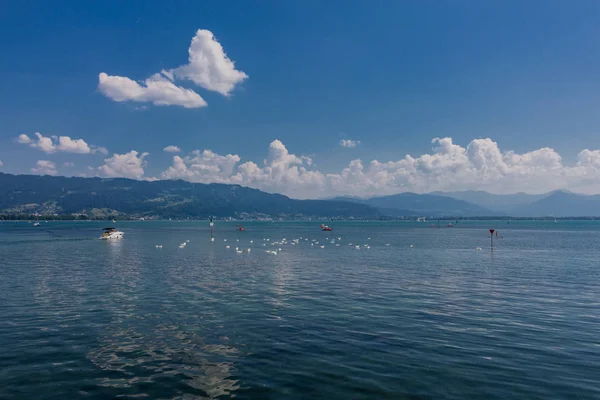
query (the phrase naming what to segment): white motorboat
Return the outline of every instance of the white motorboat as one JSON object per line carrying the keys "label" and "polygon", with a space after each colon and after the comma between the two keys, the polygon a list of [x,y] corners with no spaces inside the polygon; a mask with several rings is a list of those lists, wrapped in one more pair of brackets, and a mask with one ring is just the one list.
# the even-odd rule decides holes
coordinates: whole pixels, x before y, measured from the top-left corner
{"label": "white motorboat", "polygon": [[33,225],[35,227],[41,226],[40,225],[40,223],[36,221]]}
{"label": "white motorboat", "polygon": [[104,231],[102,235],[101,235],[99,239],[106,240],[122,239],[124,234],[122,231],[119,231],[115,228],[105,228],[103,229]]}

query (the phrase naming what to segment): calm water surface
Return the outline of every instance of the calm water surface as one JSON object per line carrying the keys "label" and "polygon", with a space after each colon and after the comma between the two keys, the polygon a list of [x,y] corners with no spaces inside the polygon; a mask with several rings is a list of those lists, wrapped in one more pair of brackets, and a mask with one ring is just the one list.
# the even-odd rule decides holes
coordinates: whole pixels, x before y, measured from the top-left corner
{"label": "calm water surface", "polygon": [[[116,225],[127,233],[121,242],[96,240],[106,223],[47,222],[36,228],[25,222],[0,224],[0,399],[102,399],[125,398],[174,399],[233,398],[252,399],[600,399],[600,222],[460,222],[456,228],[437,229],[421,223],[334,223],[334,232],[320,232],[317,223],[247,223],[245,232],[237,232],[234,224],[216,222],[214,242],[210,243],[207,222],[123,222]],[[488,227],[500,229],[493,253],[489,248]],[[281,248],[277,255],[264,252]],[[180,250],[178,244],[191,241]]]}

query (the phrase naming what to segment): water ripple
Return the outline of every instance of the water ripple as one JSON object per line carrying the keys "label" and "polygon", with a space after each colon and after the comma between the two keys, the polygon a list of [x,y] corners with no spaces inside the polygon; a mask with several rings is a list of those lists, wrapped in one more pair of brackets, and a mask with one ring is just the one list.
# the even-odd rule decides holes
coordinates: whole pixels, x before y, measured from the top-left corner
{"label": "water ripple", "polygon": [[[596,250],[600,242],[600,230],[591,226],[560,226],[505,229],[494,253],[474,250],[487,244],[484,226],[471,225],[445,231],[398,223],[336,223],[336,238],[326,236],[309,224],[249,224],[243,235],[224,225],[215,231],[216,242],[208,242],[206,228],[195,223],[123,223],[127,238],[114,244],[88,239],[97,236],[97,223],[57,224],[33,233],[17,223],[0,225],[0,243],[4,246],[0,295],[0,398],[72,399],[83,398],[213,399],[218,398],[257,399],[474,399],[600,399],[598,376],[600,369],[599,315],[600,289]],[[264,252],[267,237],[283,249],[275,256]],[[253,249],[240,254],[225,247],[224,238],[233,246]],[[325,248],[310,245],[312,240],[327,244]],[[339,248],[329,242],[342,235]],[[370,248],[355,249],[354,244],[368,244]],[[155,249],[158,233],[163,249]],[[292,238],[310,238],[291,245]],[[183,250],[177,244],[191,240]]]}

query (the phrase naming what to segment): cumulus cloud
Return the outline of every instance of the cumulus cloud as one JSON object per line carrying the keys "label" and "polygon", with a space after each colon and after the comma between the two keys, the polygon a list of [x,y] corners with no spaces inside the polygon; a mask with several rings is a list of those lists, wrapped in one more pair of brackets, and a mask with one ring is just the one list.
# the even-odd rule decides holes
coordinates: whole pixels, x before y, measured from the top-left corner
{"label": "cumulus cloud", "polygon": [[359,143],[360,145],[360,141],[346,139],[342,139],[341,141],[340,139],[340,145],[341,147],[350,148],[355,148]]}
{"label": "cumulus cloud", "polygon": [[25,134],[22,134],[17,137],[17,142],[23,144],[29,144],[33,141]]}
{"label": "cumulus cloud", "polygon": [[[290,194],[300,195],[325,183],[325,176],[317,171],[309,171],[306,167],[312,163],[310,157],[294,155],[290,153],[282,142],[275,139],[269,146],[267,157],[260,166],[250,161],[240,164],[241,156],[229,154],[224,156],[208,150],[201,151],[197,150],[187,157],[174,156],[172,166],[161,174],[161,179],[183,179],[188,181],[205,183],[214,182],[244,185],[272,191],[281,191]],[[298,192],[293,188],[297,185]]]}
{"label": "cumulus cloud", "polygon": [[128,178],[139,179],[144,176],[144,168],[146,165],[145,159],[150,153],[143,153],[139,154],[137,151],[133,150],[124,154],[116,154],[104,160],[105,164],[99,167],[98,170],[103,176],[110,177],[124,177]]}
{"label": "cumulus cloud", "polygon": [[227,57],[222,46],[215,38],[212,32],[200,29],[195,34],[188,50],[188,64],[162,71],[139,83],[127,77],[119,76],[110,76],[103,72],[99,74],[98,90],[106,96],[117,102],[129,101],[140,102],[148,102],[158,106],[173,105],[189,108],[199,108],[207,105],[204,99],[195,91],[178,86],[174,82],[178,80],[188,80],[205,89],[229,96],[235,86],[248,78],[247,74],[235,69],[235,63]]}
{"label": "cumulus cloud", "polygon": [[131,101],[138,102],[149,102],[158,106],[167,106],[171,105],[182,106],[186,108],[197,108],[206,106],[207,104],[201,96],[192,90],[181,87],[176,85],[161,74],[155,74],[146,80],[141,84],[127,77],[115,76],[110,76],[103,72],[99,74],[99,81],[98,88],[102,94],[117,102]]}
{"label": "cumulus cloud", "polygon": [[337,173],[324,173],[311,166],[310,158],[291,154],[281,141],[275,140],[269,146],[266,159],[260,164],[251,161],[241,162],[241,156],[229,154],[224,157],[209,150],[197,151],[186,157],[174,156],[172,165],[160,176],[164,179],[183,179],[195,182],[215,182],[239,184],[272,192],[278,192],[300,198],[309,198],[339,195],[371,196],[409,191],[422,193],[439,190],[443,191],[477,189],[498,193],[530,192],[539,193],[557,189],[568,189],[589,193],[600,193],[600,150],[585,149],[579,153],[576,163],[569,165],[564,164],[561,156],[552,148],[542,148],[528,152],[502,151],[496,142],[488,138],[472,140],[466,147],[454,143],[452,138],[434,138],[431,152],[415,157],[407,155],[397,160],[384,162],[376,160],[365,162],[359,159],[352,160],[347,166]]}
{"label": "cumulus cloud", "polygon": [[163,151],[167,152],[176,153],[181,151],[181,149],[177,146],[171,145],[164,147]]}
{"label": "cumulus cloud", "polygon": [[222,46],[215,38],[211,31],[199,29],[196,33],[188,50],[189,56],[189,63],[165,72],[165,75],[169,76],[173,79],[185,79],[190,80],[199,86],[211,91],[217,92],[227,97],[237,84],[248,78],[247,74],[241,71],[236,70],[234,62],[227,57]]}
{"label": "cumulus cloud", "polygon": [[195,182],[201,182],[205,183],[212,182],[229,183],[235,167],[240,160],[239,156],[229,154],[225,156],[219,155],[209,150],[205,150],[201,152],[196,149],[191,155],[183,158],[179,156],[173,156],[173,165],[161,174],[162,179],[183,179]]}
{"label": "cumulus cloud", "polygon": [[92,153],[96,153],[97,152],[101,153],[105,155],[108,155],[108,149],[104,147],[98,147],[92,146]]}
{"label": "cumulus cloud", "polygon": [[32,168],[31,167],[31,172],[42,175],[51,175],[53,176],[57,174],[56,165],[55,163],[47,160],[40,160],[36,162],[36,167]]}
{"label": "cumulus cloud", "polygon": [[107,148],[91,146],[82,139],[73,139],[67,136],[53,136],[47,137],[38,132],[35,132],[32,138],[25,134],[19,135],[16,140],[19,143],[28,145],[33,148],[36,148],[48,154],[51,154],[57,152],[63,152],[81,154],[85,154],[94,153],[98,151],[107,154]]}

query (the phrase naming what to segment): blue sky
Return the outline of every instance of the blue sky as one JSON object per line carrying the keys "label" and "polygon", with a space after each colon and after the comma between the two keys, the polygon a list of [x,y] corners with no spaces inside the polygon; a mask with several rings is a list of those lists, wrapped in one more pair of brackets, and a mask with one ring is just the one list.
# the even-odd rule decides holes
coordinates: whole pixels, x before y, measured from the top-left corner
{"label": "blue sky", "polygon": [[[483,189],[495,192],[542,191],[560,188],[597,193],[600,189],[591,185],[600,166],[600,72],[600,3],[593,1],[567,2],[475,1],[329,1],[129,2],[22,1],[3,4],[0,16],[0,143],[0,171],[12,173],[50,173],[62,175],[123,176],[141,179],[180,178],[201,182],[238,183],[298,197],[318,197],[340,194],[364,195],[405,191]],[[182,73],[177,78],[160,78],[178,87],[195,91],[209,106],[193,108],[129,100],[118,101],[99,85],[100,72],[140,83],[163,70],[174,71],[188,63],[188,49],[198,30],[209,30],[239,73],[247,75],[228,90],[208,89]],[[84,140],[91,151],[80,154],[50,138],[50,147],[36,146],[35,132],[49,138],[53,135]],[[168,144],[181,148],[179,154],[162,151]],[[354,147],[341,147],[340,140],[357,141]],[[18,143],[21,133],[27,135],[31,143]],[[226,73],[207,85],[220,85]],[[452,138],[450,143],[442,140],[432,143],[433,138]]]}

